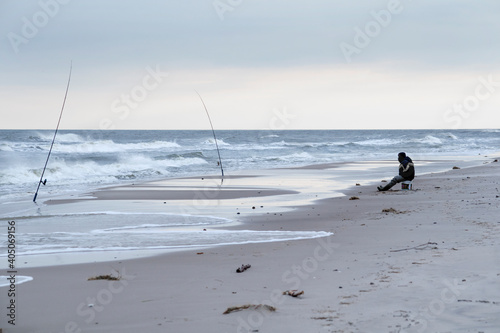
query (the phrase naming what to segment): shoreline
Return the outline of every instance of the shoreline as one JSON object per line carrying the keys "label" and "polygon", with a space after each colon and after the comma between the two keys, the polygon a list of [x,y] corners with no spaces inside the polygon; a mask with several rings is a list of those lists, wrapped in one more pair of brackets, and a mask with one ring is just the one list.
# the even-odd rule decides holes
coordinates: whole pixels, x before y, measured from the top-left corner
{"label": "shoreline", "polygon": [[[221,246],[202,250],[189,250],[139,259],[19,269],[19,275],[33,276],[34,280],[17,286],[19,293],[18,324],[14,330],[2,323],[4,331],[60,332],[66,329],[101,332],[173,331],[234,332],[260,331],[265,332],[314,331],[383,332],[472,331],[495,332],[499,325],[500,293],[497,287],[500,280],[500,198],[498,177],[499,163],[490,162],[480,166],[419,176],[414,182],[414,191],[376,192],[372,185],[354,186],[341,197],[327,197],[304,206],[274,214],[250,214],[241,219],[245,224],[232,227],[256,230],[318,230],[333,232],[332,236],[315,239],[265,243]],[[262,308],[223,315],[225,309],[250,303],[272,305],[278,310],[272,313]],[[120,275],[119,281],[86,281],[89,277],[101,274]],[[303,290],[305,294],[297,298],[281,295],[285,290]],[[251,264],[251,268],[239,275],[234,271],[243,264]],[[352,196],[357,196],[360,200],[348,200]],[[51,306],[44,306],[49,298]]]}
{"label": "shoreline", "polygon": [[[272,214],[283,217],[283,213],[315,205],[316,201],[327,198],[347,196],[364,186],[354,186],[354,176],[363,184],[376,182],[374,178],[381,178],[387,168],[386,164],[391,165],[390,169],[394,169],[394,161],[364,161],[335,163],[286,168],[248,171],[226,177],[222,187],[220,176],[193,176],[151,181],[145,183],[108,186],[70,198],[54,198],[45,200],[42,207],[65,207],[61,210],[51,210],[43,212],[38,207],[38,214],[48,214],[75,215],[92,215],[109,212],[117,215],[125,205],[135,204],[144,210],[140,213],[131,213],[124,209],[123,214],[166,214],[163,209],[170,205],[185,207],[171,213],[195,217],[208,217],[229,221],[219,225],[210,225],[211,230],[244,230],[249,229],[257,231],[273,230],[250,224],[254,217],[269,220],[267,215]],[[53,252],[21,255],[26,260],[21,268],[85,263],[89,262],[137,259],[169,253],[227,245],[223,244],[206,244],[123,250],[112,249]],[[477,166],[479,162],[486,163],[483,158],[464,160],[444,160],[445,164],[438,164],[438,169],[457,164],[468,168]],[[370,176],[357,176],[360,168],[365,171],[383,171]],[[436,165],[430,164],[426,174],[419,172],[416,178],[435,173],[428,170],[436,170]],[[338,173],[337,178],[349,178],[348,182],[340,183],[330,176]],[[335,185],[335,191],[328,188],[331,184]],[[421,164],[436,161],[424,160]],[[194,226],[185,230],[197,230]],[[57,258],[51,261],[50,256]],[[306,227],[302,231],[310,231]],[[399,188],[399,183],[393,188]]]}

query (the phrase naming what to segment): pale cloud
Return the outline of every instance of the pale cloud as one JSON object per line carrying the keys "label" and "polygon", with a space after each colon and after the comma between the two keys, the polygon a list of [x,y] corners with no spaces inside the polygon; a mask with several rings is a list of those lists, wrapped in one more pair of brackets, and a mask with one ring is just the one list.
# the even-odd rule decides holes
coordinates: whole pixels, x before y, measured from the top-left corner
{"label": "pale cloud", "polygon": [[[287,114],[294,115],[280,128],[291,129],[309,128],[314,129],[395,128],[451,128],[456,125],[456,116],[460,117],[460,128],[494,127],[500,120],[497,110],[500,106],[500,72],[491,73],[493,92],[487,96],[486,87],[481,89],[480,105],[464,114],[454,113],[446,115],[446,111],[476,93],[480,77],[488,78],[479,71],[472,71],[452,74],[448,72],[392,71],[384,66],[362,66],[347,68],[343,66],[309,66],[305,67],[264,69],[233,68],[202,70],[173,70],[157,85],[151,80],[149,89],[141,88],[149,73],[146,69],[134,72],[126,81],[114,86],[103,84],[92,87],[81,86],[70,91],[62,128],[121,129],[208,129],[203,108],[194,90],[200,91],[210,112],[215,127],[219,129],[273,129],[277,110],[286,110]],[[7,127],[38,128],[52,128],[62,97],[63,89],[41,90],[34,88],[28,91],[19,86],[11,89],[1,100],[14,100],[13,105],[4,104],[4,108],[17,108],[19,113],[12,113],[3,119]],[[19,114],[28,114],[34,112],[34,117],[23,117],[22,123],[18,121]],[[24,101],[26,94],[30,95],[30,102]]]}

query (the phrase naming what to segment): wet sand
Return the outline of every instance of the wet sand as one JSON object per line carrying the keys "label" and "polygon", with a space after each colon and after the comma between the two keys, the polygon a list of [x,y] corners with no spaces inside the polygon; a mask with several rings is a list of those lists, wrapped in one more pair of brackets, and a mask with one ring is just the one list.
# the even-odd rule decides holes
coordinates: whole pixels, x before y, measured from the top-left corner
{"label": "wet sand", "polygon": [[[226,246],[189,250],[145,258],[71,265],[21,268],[18,275],[32,276],[34,280],[17,286],[16,327],[8,325],[4,315],[0,327],[6,332],[390,332],[496,332],[500,326],[500,197],[500,163],[490,162],[478,167],[455,170],[416,177],[413,191],[401,191],[398,184],[393,191],[377,192],[374,184],[353,187],[340,196],[322,193],[317,200],[303,205],[304,194],[286,193],[284,197],[302,196],[300,200],[289,199],[290,208],[285,210],[267,203],[280,200],[278,186],[274,184],[273,196],[238,197],[238,204],[248,207],[237,218],[244,223],[228,228],[260,230],[308,230],[332,232],[333,236],[306,240]],[[302,179],[293,169],[281,171],[289,176],[288,190],[296,179],[297,191],[324,180]],[[263,307],[224,314],[227,308],[248,304],[273,306],[277,311],[272,312]],[[89,277],[108,274],[120,277],[118,281],[87,281]],[[288,290],[305,291],[297,298],[281,294]],[[219,199],[218,206],[235,205],[236,201]],[[252,267],[240,274],[235,271],[244,263]],[[250,206],[259,206],[265,200],[264,210],[252,210]],[[7,299],[3,296],[1,306],[5,309]],[[313,190],[305,196],[314,200]],[[225,215],[235,212],[223,209]]]}

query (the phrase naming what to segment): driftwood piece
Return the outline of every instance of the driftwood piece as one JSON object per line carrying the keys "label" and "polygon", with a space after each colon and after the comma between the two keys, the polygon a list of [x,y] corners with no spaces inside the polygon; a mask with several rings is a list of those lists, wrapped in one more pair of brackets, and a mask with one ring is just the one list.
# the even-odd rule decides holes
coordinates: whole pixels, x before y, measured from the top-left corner
{"label": "driftwood piece", "polygon": [[242,263],[242,266],[236,269],[237,274],[238,273],[241,273],[250,268],[251,266],[250,264],[244,265]]}
{"label": "driftwood piece", "polygon": [[300,291],[300,292],[297,290],[285,290],[287,291],[283,292],[283,295],[288,295],[292,297],[297,297],[304,294],[304,291]]}
{"label": "driftwood piece", "polygon": [[438,244],[433,242],[429,242],[424,244],[423,244],[413,247],[401,249],[395,250],[390,250],[390,252],[397,252],[409,250],[415,249],[416,250],[422,250],[426,249],[430,247],[430,249],[438,249],[437,245]]}

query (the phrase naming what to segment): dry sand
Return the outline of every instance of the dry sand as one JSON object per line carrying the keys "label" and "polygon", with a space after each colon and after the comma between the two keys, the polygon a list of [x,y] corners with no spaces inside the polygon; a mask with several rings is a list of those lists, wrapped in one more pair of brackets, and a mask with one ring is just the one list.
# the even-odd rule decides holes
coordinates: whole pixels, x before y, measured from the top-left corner
{"label": "dry sand", "polygon": [[[327,198],[286,212],[243,216],[245,224],[234,228],[269,230],[313,230],[334,232],[334,236],[309,240],[228,246],[199,250],[190,250],[142,259],[22,269],[21,275],[33,276],[34,280],[18,286],[16,327],[8,325],[4,315],[0,326],[6,332],[326,332],[500,332],[500,202],[499,181],[500,163],[489,163],[482,166],[420,176],[414,182],[414,191],[375,192],[375,185],[353,187],[342,197]],[[224,314],[227,307],[266,304],[277,308],[274,313],[263,307]],[[90,277],[104,274],[121,275],[120,281],[86,281]],[[281,294],[287,289],[305,292],[296,298]],[[244,263],[252,267],[240,274],[235,270]],[[360,200],[348,200],[354,195]]]}

